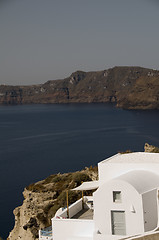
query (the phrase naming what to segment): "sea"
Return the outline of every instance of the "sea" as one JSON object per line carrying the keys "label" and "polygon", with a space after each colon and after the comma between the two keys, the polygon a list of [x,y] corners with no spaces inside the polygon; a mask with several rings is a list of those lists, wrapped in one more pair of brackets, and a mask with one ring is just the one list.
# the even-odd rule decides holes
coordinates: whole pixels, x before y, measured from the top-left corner
{"label": "sea", "polygon": [[14,224],[14,219],[13,210],[23,202],[23,197],[22,193],[25,187],[34,182],[41,180],[54,173],[59,173],[70,172],[83,169],[90,166],[95,166],[100,161],[119,152],[128,150],[135,151],[144,151],[144,145],[146,142],[159,147],[159,110],[125,110],[117,108],[112,104],[92,103],[90,104],[60,104],[30,105],[0,106],[0,236],[5,239],[13,228]]}

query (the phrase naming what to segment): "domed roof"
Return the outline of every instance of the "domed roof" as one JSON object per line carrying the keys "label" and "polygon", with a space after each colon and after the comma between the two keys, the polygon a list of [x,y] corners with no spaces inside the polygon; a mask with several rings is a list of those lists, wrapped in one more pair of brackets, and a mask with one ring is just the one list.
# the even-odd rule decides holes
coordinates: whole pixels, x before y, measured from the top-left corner
{"label": "domed roof", "polygon": [[118,179],[129,183],[130,184],[141,194],[148,191],[158,188],[159,188],[159,175],[156,174],[150,171],[134,170],[135,171],[130,171],[126,173],[121,175],[114,179],[114,180],[118,180]]}

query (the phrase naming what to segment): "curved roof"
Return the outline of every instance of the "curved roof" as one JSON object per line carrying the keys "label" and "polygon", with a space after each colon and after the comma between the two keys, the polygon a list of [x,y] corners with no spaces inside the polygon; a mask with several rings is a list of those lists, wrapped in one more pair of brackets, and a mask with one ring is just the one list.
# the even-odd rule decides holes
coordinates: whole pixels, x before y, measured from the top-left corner
{"label": "curved roof", "polygon": [[132,152],[134,153],[122,154],[117,154],[100,162],[101,164],[110,163],[145,163],[143,164],[148,163],[155,163],[159,164],[159,153],[155,153],[141,152]]}
{"label": "curved roof", "polygon": [[129,183],[130,184],[141,194],[148,191],[158,188],[159,188],[159,175],[156,174],[152,172],[139,170],[136,170],[128,172],[125,174],[121,175],[113,180],[122,180]]}

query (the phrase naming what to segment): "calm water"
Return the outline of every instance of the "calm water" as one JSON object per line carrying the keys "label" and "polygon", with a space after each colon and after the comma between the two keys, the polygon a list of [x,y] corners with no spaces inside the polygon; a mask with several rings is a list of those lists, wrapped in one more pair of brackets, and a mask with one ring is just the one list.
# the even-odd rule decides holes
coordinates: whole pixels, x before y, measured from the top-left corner
{"label": "calm water", "polygon": [[102,104],[67,104],[65,105],[38,105],[16,106],[1,106],[0,109],[0,236],[6,238],[9,231],[13,228],[14,222],[14,217],[12,212],[15,207],[21,204],[23,199],[22,194],[23,188],[31,183],[42,179],[53,173],[79,170],[87,166],[94,165],[101,160],[115,153],[129,149],[136,151],[143,151],[144,142],[159,146],[159,111],[128,111],[114,108],[112,105]]}

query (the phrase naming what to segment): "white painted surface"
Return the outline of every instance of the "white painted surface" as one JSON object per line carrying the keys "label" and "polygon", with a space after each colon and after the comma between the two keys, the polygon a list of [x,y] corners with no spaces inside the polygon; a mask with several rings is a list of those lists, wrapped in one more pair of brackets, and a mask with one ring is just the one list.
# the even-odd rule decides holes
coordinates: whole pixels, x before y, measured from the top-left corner
{"label": "white painted surface", "polygon": [[[61,210],[63,209],[59,209],[52,220],[53,238],[55,240],[63,240],[61,239],[67,240],[65,239],[74,240],[93,240],[94,225],[94,221],[93,220],[77,219],[67,219],[67,209]],[[70,218],[77,214],[78,212],[82,210],[82,198],[77,201],[69,206],[69,216]],[[84,199],[85,205],[88,209],[89,207],[88,201],[90,201],[94,199],[90,196],[86,197],[84,195]]]}
{"label": "white painted surface", "polygon": [[94,234],[93,239],[94,240],[120,240],[121,239],[122,240],[123,238],[123,236],[114,236],[116,235],[112,236],[108,235],[105,235],[101,234],[103,235],[99,234]]}
{"label": "white painted surface", "polygon": [[140,194],[143,194],[144,192],[151,191],[151,190],[159,187],[159,175],[158,175],[155,173],[150,171],[140,170],[135,170],[131,171],[130,171],[125,174],[123,174],[116,178],[117,179],[123,180],[127,182],[133,186]]}
{"label": "white painted surface", "polygon": [[106,159],[100,162],[101,163],[132,163],[144,163],[142,164],[149,163],[155,163],[159,164],[159,153],[155,153],[141,152],[132,152],[134,153],[120,154],[120,153]]}
{"label": "white painted surface", "polygon": [[[98,231],[103,235],[109,235],[110,239],[114,239],[114,236],[112,236],[111,217],[111,211],[125,211],[126,231],[126,236],[129,236],[142,233],[144,232],[143,209],[142,202],[142,198],[141,196],[136,190],[133,186],[128,183],[118,179],[119,180],[113,180],[109,182],[102,185],[94,194],[94,207],[95,211],[94,212],[95,230],[96,234]],[[118,202],[113,202],[113,191],[121,191],[121,202],[117,203]],[[135,212],[131,212],[131,206],[133,205]],[[119,235],[117,239],[118,239],[122,238]],[[116,240],[116,235],[115,238]]]}
{"label": "white painted surface", "polygon": [[69,240],[93,240],[92,237],[85,237],[81,236],[83,237],[70,237]]}
{"label": "white painted surface", "polygon": [[77,201],[69,207],[69,218],[71,218],[72,217],[80,211],[82,210],[82,199],[80,199]]}
{"label": "white painted surface", "polygon": [[[143,206],[144,220],[144,224],[145,232],[154,230],[157,226],[158,220],[158,208],[157,191],[156,189],[149,192],[143,194],[142,199],[143,197]],[[148,180],[151,181],[151,179]]]}
{"label": "white painted surface", "polygon": [[94,221],[93,220],[89,220],[65,219],[53,219],[53,224],[54,228],[53,237],[55,240],[63,240],[78,239],[93,240]]}
{"label": "white painted surface", "polygon": [[[75,215],[80,211],[82,210],[82,198],[78,200],[74,203],[69,206],[69,218],[73,217]],[[60,217],[67,218],[67,208],[66,208],[62,210],[62,208],[61,208],[58,210],[57,211],[55,215],[55,217]],[[85,198],[84,199],[85,201]]]}
{"label": "white painted surface", "polygon": [[151,171],[159,175],[159,153],[144,153],[138,152],[140,153],[119,154],[115,155],[114,156],[102,161],[98,163],[99,179],[99,185],[103,184],[103,183],[108,181],[121,175],[133,170]]}
{"label": "white painted surface", "polygon": [[134,236],[126,239],[129,240],[143,240],[145,238],[147,240],[158,240],[159,238],[159,231],[154,231],[156,232],[151,231],[147,233],[145,233],[139,236]]}

